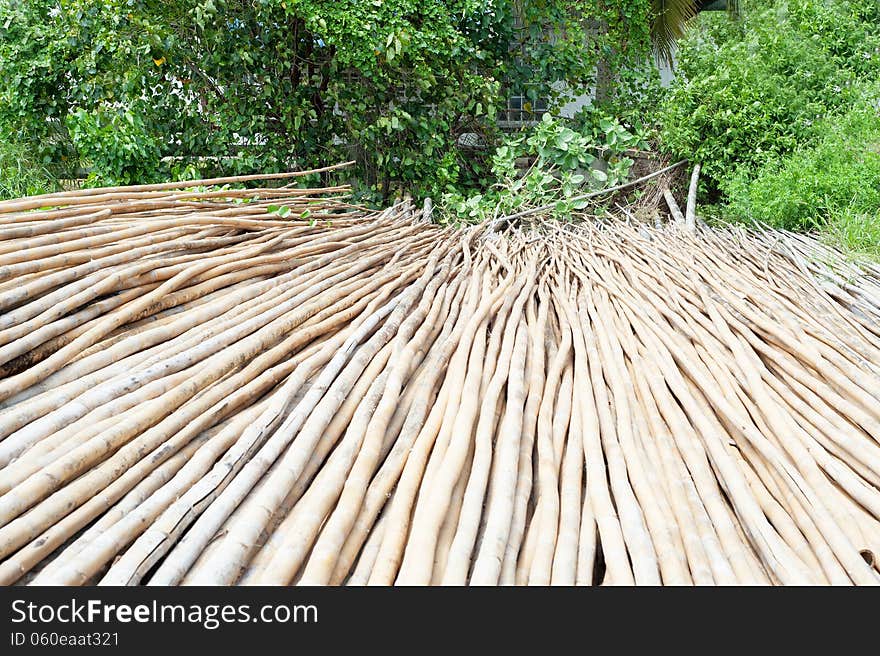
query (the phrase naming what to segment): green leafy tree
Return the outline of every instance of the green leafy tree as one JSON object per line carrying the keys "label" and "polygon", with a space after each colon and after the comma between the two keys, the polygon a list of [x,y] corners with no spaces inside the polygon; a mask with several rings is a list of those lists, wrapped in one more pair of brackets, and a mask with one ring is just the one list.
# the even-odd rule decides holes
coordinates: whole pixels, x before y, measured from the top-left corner
{"label": "green leafy tree", "polygon": [[[140,181],[226,172],[270,171],[356,159],[360,193],[387,197],[400,187],[435,196],[449,189],[486,186],[491,148],[499,139],[495,118],[507,89],[529,85],[529,93],[562,100],[593,85],[598,61],[608,61],[623,85],[631,62],[644,61],[648,10],[641,0],[590,1],[586,3],[553,0],[265,0],[0,0],[0,132],[25,147],[59,177],[69,177],[86,168],[93,183]],[[481,135],[476,151],[459,148],[460,137],[471,132]],[[610,27],[603,34],[596,32],[597,19]]]}

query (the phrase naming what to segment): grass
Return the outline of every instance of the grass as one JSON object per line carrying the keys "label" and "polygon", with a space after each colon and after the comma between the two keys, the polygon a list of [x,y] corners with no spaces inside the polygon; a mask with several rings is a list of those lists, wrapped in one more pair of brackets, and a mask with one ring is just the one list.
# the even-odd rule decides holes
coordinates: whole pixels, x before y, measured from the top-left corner
{"label": "grass", "polygon": [[824,232],[828,241],[833,244],[854,255],[862,255],[880,263],[880,208],[872,213],[865,213],[853,208],[847,208],[835,215],[834,221],[827,226]]}
{"label": "grass", "polygon": [[34,160],[24,147],[11,141],[0,141],[0,199],[8,199],[56,191],[59,185],[47,168]]}

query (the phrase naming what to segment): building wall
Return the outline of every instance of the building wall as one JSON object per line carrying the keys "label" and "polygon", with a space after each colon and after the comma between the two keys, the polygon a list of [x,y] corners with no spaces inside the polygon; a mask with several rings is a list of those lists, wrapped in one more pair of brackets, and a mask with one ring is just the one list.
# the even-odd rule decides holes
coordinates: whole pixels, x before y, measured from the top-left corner
{"label": "building wall", "polygon": [[[594,90],[589,93],[578,96],[572,101],[563,106],[559,111],[559,115],[565,117],[572,117],[584,107],[590,104],[594,96]],[[674,77],[674,62],[672,65],[662,62],[659,67],[661,83],[664,87],[668,87],[671,83]]]}

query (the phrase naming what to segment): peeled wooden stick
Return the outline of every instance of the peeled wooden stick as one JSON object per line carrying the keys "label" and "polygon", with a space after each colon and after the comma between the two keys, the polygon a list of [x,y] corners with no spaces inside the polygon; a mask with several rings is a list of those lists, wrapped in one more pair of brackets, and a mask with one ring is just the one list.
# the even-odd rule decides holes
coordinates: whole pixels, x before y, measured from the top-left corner
{"label": "peeled wooden stick", "polygon": [[685,225],[689,231],[695,231],[696,211],[696,198],[701,165],[698,163],[694,165],[690,180],[686,206],[685,221]]}
{"label": "peeled wooden stick", "polygon": [[[501,353],[484,397],[479,421],[476,428],[474,461],[471,469],[460,518],[443,579],[444,584],[463,584],[467,578],[486,493],[492,459],[492,434],[495,428],[494,409],[501,397],[501,391],[508,379],[514,386],[512,395],[509,387],[503,423],[498,426],[498,439],[494,441],[496,450],[506,441],[513,442],[512,432],[520,434],[523,392],[520,386],[523,378],[528,334],[520,318],[532,285],[519,283],[519,295],[509,295],[509,300],[515,300],[504,327],[504,336]],[[478,567],[479,557],[475,560],[472,583],[485,584],[485,576],[497,579],[501,566],[500,555],[496,551],[499,561],[491,565],[491,571],[481,571],[489,562]],[[506,522],[512,518],[512,510],[505,507],[498,511],[496,502],[496,522]],[[500,545],[493,533],[498,530],[487,526],[492,551],[506,544],[506,536]],[[506,473],[515,475],[519,469],[507,462]],[[499,572],[493,574],[496,564]],[[508,451],[512,450],[512,444],[508,444]],[[487,403],[493,407],[488,412]],[[515,454],[509,453],[508,459]],[[517,443],[516,456],[519,450]]]}
{"label": "peeled wooden stick", "polygon": [[672,194],[668,188],[664,188],[662,193],[675,223],[681,225],[685,225],[685,217]]}

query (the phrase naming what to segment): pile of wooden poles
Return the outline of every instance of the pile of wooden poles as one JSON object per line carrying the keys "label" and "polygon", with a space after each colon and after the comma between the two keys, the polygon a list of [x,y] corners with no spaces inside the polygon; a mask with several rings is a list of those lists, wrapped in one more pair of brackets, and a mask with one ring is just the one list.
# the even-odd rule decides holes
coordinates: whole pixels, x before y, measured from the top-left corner
{"label": "pile of wooden poles", "polygon": [[304,189],[293,184],[271,189],[183,188],[177,185],[85,190],[0,204],[0,583],[63,584],[875,584],[880,527],[880,270],[850,262],[812,238],[773,231],[637,224],[625,218],[564,223],[541,218],[457,229],[432,224],[406,201],[377,213],[351,205],[343,188]]}

